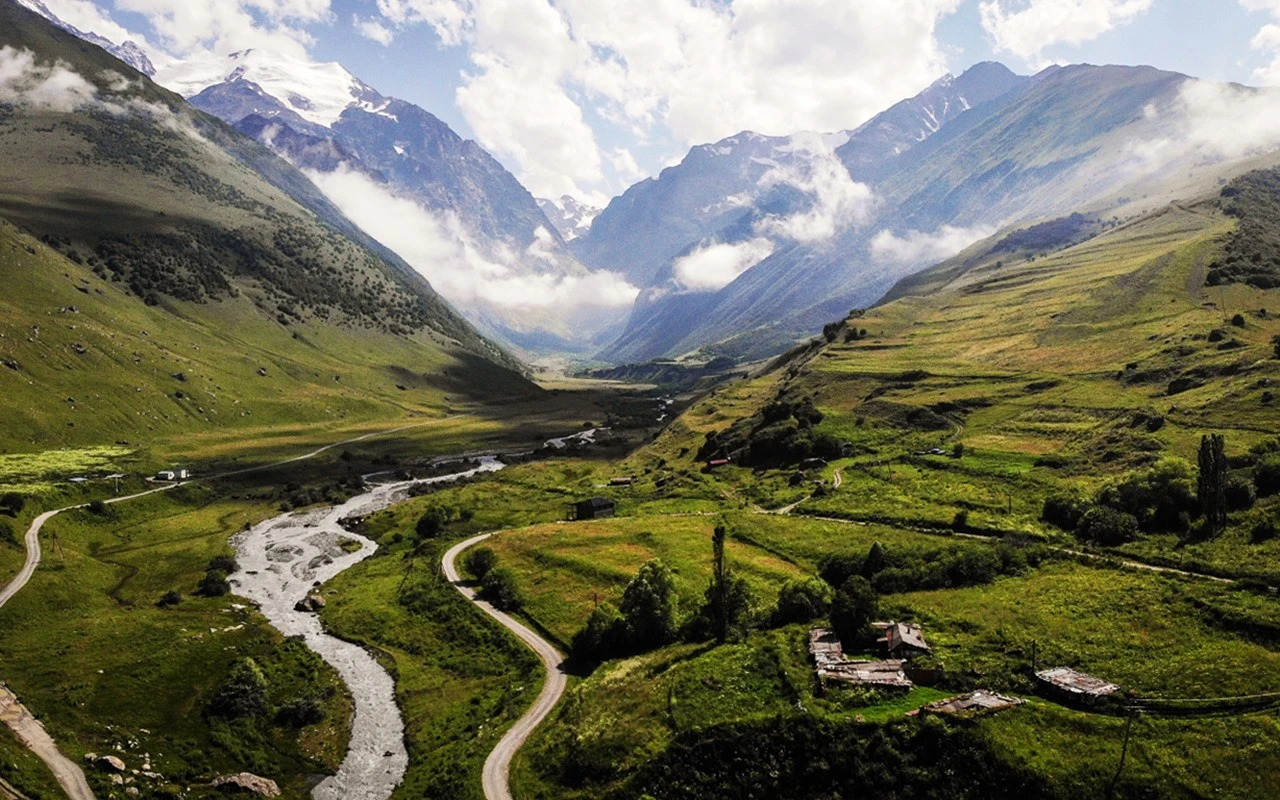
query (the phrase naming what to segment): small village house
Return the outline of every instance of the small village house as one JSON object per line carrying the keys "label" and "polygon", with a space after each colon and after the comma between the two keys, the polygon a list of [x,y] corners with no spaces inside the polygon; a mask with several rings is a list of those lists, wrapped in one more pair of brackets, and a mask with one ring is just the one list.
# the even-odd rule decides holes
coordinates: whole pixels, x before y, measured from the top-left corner
{"label": "small village house", "polygon": [[616,512],[616,502],[610,499],[601,497],[596,497],[577,502],[570,507],[570,520],[581,521],[612,517]]}
{"label": "small village house", "polygon": [[923,636],[922,630],[919,626],[906,623],[893,622],[886,626],[884,642],[887,654],[892,657],[910,659],[929,654],[930,648]]}

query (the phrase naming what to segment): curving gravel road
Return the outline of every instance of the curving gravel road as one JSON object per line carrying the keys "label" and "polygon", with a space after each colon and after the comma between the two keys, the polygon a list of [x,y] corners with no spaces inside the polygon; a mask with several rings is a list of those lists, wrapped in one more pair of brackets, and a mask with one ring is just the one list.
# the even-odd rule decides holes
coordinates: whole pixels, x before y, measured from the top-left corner
{"label": "curving gravel road", "polygon": [[[4,712],[0,718],[50,769],[70,800],[96,800],[80,767],[65,756],[37,720],[23,707],[15,696],[4,690]],[[76,504],[39,514],[32,522],[25,535],[26,558],[23,566],[14,578],[0,590],[0,608],[26,586],[34,575],[43,558],[39,538],[42,527],[49,519],[68,510],[85,507],[89,504]],[[310,459],[331,449],[363,441],[378,436],[387,435],[468,415],[456,415],[440,420],[432,420],[371,433],[323,446],[304,454],[268,464],[243,468],[214,475],[206,479],[234,476]],[[177,488],[185,483],[175,483],[131,495],[104,500],[105,504],[114,504]]]}
{"label": "curving gravel road", "polygon": [[563,668],[564,659],[550,644],[517,620],[477,597],[476,590],[462,584],[455,562],[461,552],[495,534],[487,533],[463,541],[446,552],[442,560],[442,566],[445,576],[461,593],[514,634],[539,656],[544,665],[547,676],[540,694],[533,705],[500,740],[486,760],[483,770],[482,783],[486,800],[512,800],[509,781],[510,766],[516,753],[535,729],[550,713],[563,695],[567,685],[567,678]]}

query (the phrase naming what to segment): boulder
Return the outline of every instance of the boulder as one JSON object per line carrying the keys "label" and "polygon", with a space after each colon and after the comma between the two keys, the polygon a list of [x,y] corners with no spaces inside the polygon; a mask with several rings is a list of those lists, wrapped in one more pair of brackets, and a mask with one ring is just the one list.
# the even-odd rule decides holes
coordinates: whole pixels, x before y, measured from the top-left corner
{"label": "boulder", "polygon": [[324,597],[318,594],[312,594],[301,600],[295,604],[295,610],[303,612],[315,613],[318,612],[326,606],[326,601]]}
{"label": "boulder", "polygon": [[104,770],[122,773],[126,771],[126,765],[121,759],[115,756],[106,755],[96,758],[94,762],[97,767]]}
{"label": "boulder", "polygon": [[274,781],[248,773],[240,773],[233,775],[220,776],[214,779],[211,785],[216,788],[229,793],[243,793],[254,794],[264,797],[280,797],[280,789]]}

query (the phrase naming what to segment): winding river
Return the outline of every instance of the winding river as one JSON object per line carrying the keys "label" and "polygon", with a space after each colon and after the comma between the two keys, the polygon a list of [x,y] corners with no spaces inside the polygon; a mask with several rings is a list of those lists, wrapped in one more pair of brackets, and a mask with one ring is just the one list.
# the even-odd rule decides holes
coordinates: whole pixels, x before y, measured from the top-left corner
{"label": "winding river", "polygon": [[[337,773],[321,782],[312,792],[314,800],[386,800],[402,780],[408,764],[403,719],[397,705],[393,677],[363,648],[325,633],[317,615],[294,608],[319,586],[375,553],[376,542],[343,529],[340,520],[375,513],[408,498],[411,486],[447,482],[504,467],[495,456],[482,456],[476,468],[443,476],[379,484],[338,506],[298,513],[287,513],[268,520],[236,536],[233,541],[240,568],[230,579],[236,594],[255,602],[272,625],[286,636],[299,636],[339,673],[353,696],[355,711],[349,749]],[[342,546],[345,539],[359,542],[360,549],[347,553]]]}

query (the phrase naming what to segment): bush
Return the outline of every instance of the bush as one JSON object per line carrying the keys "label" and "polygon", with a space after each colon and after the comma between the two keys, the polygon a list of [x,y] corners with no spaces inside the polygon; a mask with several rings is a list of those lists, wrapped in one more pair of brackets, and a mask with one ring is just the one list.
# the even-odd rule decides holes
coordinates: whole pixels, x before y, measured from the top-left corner
{"label": "bush", "polygon": [[1273,349],[1273,357],[1280,360],[1280,335],[1278,335],[1273,337],[1272,341]]}
{"label": "bush", "polygon": [[25,506],[25,497],[19,493],[13,492],[9,492],[0,496],[0,507],[11,516],[15,517],[22,511]]}
{"label": "bush", "polygon": [[415,531],[419,540],[432,539],[440,534],[448,520],[444,509],[437,506],[431,506],[424,512],[415,525]]}
{"label": "bush", "polygon": [[464,567],[478,580],[482,581],[497,565],[497,557],[493,550],[487,547],[479,547],[468,552],[464,559]]}
{"label": "bush", "polygon": [[1237,313],[1231,318],[1231,325],[1238,328],[1242,328],[1246,327],[1246,321],[1244,315]]}
{"label": "bush", "polygon": [[318,699],[308,696],[302,696],[287,702],[282,706],[276,715],[277,722],[288,727],[301,728],[317,724],[324,721],[327,715],[322,704]]}
{"label": "bush", "polygon": [[595,608],[584,627],[575,634],[570,644],[570,656],[576,660],[588,664],[595,664],[614,657],[626,654],[628,644],[625,620],[616,607],[606,601]]}
{"label": "bush", "polygon": [[519,590],[517,580],[514,572],[507,568],[494,568],[487,573],[481,583],[481,596],[499,609],[511,612],[518,611],[523,605],[523,598]]}
{"label": "bush", "polygon": [[785,583],[780,590],[773,616],[773,624],[807,623],[827,615],[829,611],[832,598],[831,588],[823,581],[814,577],[792,579]]}
{"label": "bush", "polygon": [[1257,496],[1266,497],[1280,493],[1280,455],[1269,455],[1259,460],[1254,469],[1254,480]]}
{"label": "bush", "polygon": [[89,503],[87,507],[90,512],[96,515],[105,515],[108,510],[107,504],[101,499],[95,499]]}
{"label": "bush", "polygon": [[1255,543],[1259,543],[1271,540],[1275,537],[1278,531],[1276,520],[1271,517],[1264,517],[1257,520],[1251,528],[1251,540]]}
{"label": "bush", "polygon": [[1193,515],[1200,511],[1192,476],[1194,470],[1182,459],[1166,458],[1147,469],[1127,475],[1123,480],[1102,490],[1098,495],[1097,503],[1132,516],[1137,519],[1140,528],[1147,531],[1178,530],[1183,512]]}
{"label": "bush", "polygon": [[167,592],[158,600],[156,605],[161,608],[166,608],[175,606],[181,603],[182,599],[182,595],[174,589]]}
{"label": "bush", "polygon": [[199,582],[197,593],[206,597],[221,597],[230,593],[230,585],[227,580],[227,574],[219,570],[209,570]]}
{"label": "bush", "polygon": [[958,532],[963,532],[968,530],[968,510],[960,510],[954,515],[951,525],[952,530]]}
{"label": "bush", "polygon": [[1256,500],[1256,491],[1252,481],[1238,475],[1233,475],[1227,478],[1225,489],[1225,497],[1228,508],[1233,511],[1247,510],[1253,506]]}
{"label": "bush", "polygon": [[0,520],[0,545],[6,545],[14,547],[20,546],[19,538],[15,532],[12,524],[4,520]]}
{"label": "bush", "polygon": [[1107,506],[1096,506],[1091,508],[1083,515],[1077,533],[1078,538],[1102,546],[1111,547],[1134,541],[1138,538],[1139,527],[1137,518],[1131,514],[1123,512]]}
{"label": "bush", "polygon": [[1076,531],[1087,507],[1083,500],[1073,495],[1060,494],[1047,497],[1044,502],[1041,517],[1042,521],[1066,531]]}
{"label": "bush", "polygon": [[264,716],[268,710],[267,680],[258,665],[252,658],[245,658],[235,663],[227,679],[218,690],[210,704],[209,711],[213,715],[229,719],[237,719]]}
{"label": "bush", "polygon": [[229,575],[239,571],[239,566],[235,557],[230,555],[220,555],[212,558],[206,567],[207,571],[218,571]]}

